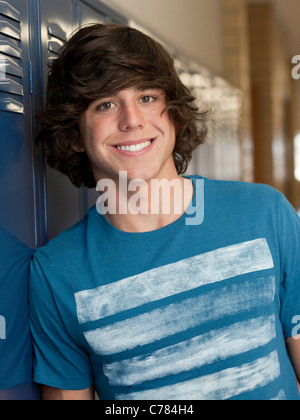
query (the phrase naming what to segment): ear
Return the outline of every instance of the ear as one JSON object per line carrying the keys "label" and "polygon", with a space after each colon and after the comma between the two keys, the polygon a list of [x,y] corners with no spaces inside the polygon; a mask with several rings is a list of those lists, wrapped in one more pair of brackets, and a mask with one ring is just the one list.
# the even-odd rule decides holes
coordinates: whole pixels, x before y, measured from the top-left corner
{"label": "ear", "polygon": [[71,145],[72,149],[78,153],[82,153],[86,151],[85,150],[83,146],[83,143],[80,128],[80,119],[78,123],[77,123],[75,128],[72,133],[73,142],[72,142],[73,144]]}
{"label": "ear", "polygon": [[77,128],[76,132],[75,129],[72,134],[73,135],[73,139],[72,143],[74,143],[71,145],[72,149],[78,153],[83,153],[85,150],[83,146],[83,144],[82,139],[81,139],[79,130]]}
{"label": "ear", "polygon": [[84,146],[78,145],[73,145],[72,148],[73,150],[79,153],[83,153],[85,151],[83,147]]}
{"label": "ear", "polygon": [[78,153],[82,153],[86,151],[85,150],[83,146],[84,143],[83,142],[80,127],[80,119],[70,134],[72,137],[72,142],[71,146],[74,151]]}

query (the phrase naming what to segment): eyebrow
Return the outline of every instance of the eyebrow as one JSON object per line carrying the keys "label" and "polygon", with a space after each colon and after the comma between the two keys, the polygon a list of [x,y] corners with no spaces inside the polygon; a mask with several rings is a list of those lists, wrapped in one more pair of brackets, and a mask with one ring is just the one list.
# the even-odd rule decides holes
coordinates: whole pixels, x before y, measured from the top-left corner
{"label": "eyebrow", "polygon": [[144,85],[146,86],[135,87],[135,90],[139,92],[141,91],[150,90],[157,90],[162,92],[163,94],[163,90],[160,88],[149,85]]}

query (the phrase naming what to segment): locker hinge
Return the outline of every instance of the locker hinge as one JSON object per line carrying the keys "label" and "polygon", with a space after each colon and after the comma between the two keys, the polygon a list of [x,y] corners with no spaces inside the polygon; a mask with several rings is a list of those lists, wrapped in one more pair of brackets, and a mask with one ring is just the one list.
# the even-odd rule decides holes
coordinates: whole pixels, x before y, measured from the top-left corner
{"label": "locker hinge", "polygon": [[29,83],[29,93],[31,94],[35,93],[33,91],[33,70],[32,61],[29,61],[28,64]]}

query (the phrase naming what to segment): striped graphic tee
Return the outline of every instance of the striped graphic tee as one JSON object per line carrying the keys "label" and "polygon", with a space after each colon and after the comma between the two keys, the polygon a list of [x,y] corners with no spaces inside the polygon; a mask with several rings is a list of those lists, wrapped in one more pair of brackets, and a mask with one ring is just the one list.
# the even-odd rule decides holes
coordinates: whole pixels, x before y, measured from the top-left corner
{"label": "striped graphic tee", "polygon": [[[187,226],[182,218],[162,230],[140,234],[131,234],[114,229],[93,207],[85,219],[36,253],[31,268],[31,309],[32,329],[35,345],[35,381],[58,388],[69,389],[82,389],[94,385],[101,399],[126,400],[204,400],[249,399],[278,400],[299,398],[295,377],[285,346],[285,337],[290,336],[293,315],[300,311],[300,265],[299,260],[300,224],[299,219],[279,193],[267,187],[205,180],[205,216],[200,226]],[[292,246],[286,244],[287,228]],[[267,196],[269,205],[264,205]]]}

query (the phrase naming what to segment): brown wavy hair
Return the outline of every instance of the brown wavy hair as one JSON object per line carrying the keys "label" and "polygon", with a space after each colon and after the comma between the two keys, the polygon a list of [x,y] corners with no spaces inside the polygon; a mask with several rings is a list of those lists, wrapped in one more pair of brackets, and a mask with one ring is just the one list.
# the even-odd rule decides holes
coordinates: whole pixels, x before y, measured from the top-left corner
{"label": "brown wavy hair", "polygon": [[79,29],[62,48],[58,57],[54,62],[49,73],[46,104],[39,112],[37,116],[41,128],[36,141],[43,141],[47,163],[69,177],[72,183],[77,187],[83,186],[94,188],[96,184],[87,155],[83,152],[77,152],[73,147],[83,146],[78,123],[80,118],[94,100],[109,96],[125,88],[136,87],[158,88],[165,92],[167,103],[165,112],[167,112],[176,129],[176,140],[173,156],[178,175],[184,173],[192,156],[193,150],[204,141],[206,134],[203,124],[208,112],[200,112],[191,93],[182,83],[175,69],[173,60],[162,45],[140,31],[126,26],[114,24],[93,24]]}

